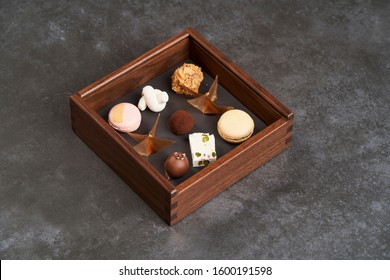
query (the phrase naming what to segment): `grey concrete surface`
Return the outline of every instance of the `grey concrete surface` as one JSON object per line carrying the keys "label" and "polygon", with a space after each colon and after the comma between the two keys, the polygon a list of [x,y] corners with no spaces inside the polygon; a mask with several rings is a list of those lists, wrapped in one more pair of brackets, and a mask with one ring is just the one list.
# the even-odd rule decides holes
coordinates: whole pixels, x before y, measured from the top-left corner
{"label": "grey concrete surface", "polygon": [[[193,1],[95,1],[1,1],[0,8],[0,239],[0,259],[289,259],[390,259],[390,124],[390,1]],[[294,141],[290,148],[247,176],[174,227],[169,227],[100,159],[71,131],[68,96],[188,27],[193,27],[252,77],[295,112]]]}

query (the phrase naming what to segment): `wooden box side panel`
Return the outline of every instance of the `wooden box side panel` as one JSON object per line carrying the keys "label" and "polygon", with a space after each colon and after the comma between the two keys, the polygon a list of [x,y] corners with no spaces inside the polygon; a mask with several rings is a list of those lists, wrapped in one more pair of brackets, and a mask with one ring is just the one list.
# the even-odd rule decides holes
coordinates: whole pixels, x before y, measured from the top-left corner
{"label": "wooden box side panel", "polygon": [[200,172],[189,179],[186,186],[178,186],[176,195],[172,198],[172,213],[171,224],[174,224],[195,210],[244,176],[275,156],[290,145],[292,134],[292,130],[293,120],[287,121],[281,119],[265,129],[265,136],[249,147],[232,151],[234,154],[227,154],[224,158],[220,158],[223,162],[209,170],[204,174],[202,174],[205,169]]}
{"label": "wooden box side panel", "polygon": [[74,132],[128,184],[152,209],[168,223],[170,222],[170,202],[172,194],[175,190],[159,173],[145,164],[143,165],[139,155],[134,151],[130,149],[124,139],[112,132],[107,128],[108,124],[99,122],[100,118],[95,112],[87,108],[85,102],[76,94],[70,97],[70,102],[72,125]]}
{"label": "wooden box side panel", "polygon": [[191,34],[190,49],[190,57],[211,75],[213,76],[218,75],[220,84],[256,115],[266,124],[269,125],[278,120],[281,116],[287,119],[293,118],[293,113],[275,98],[265,89],[258,84],[217,49],[211,45],[201,36],[190,28],[189,33]]}
{"label": "wooden box side panel", "polygon": [[137,59],[125,65],[94,83],[79,92],[80,95],[90,108],[97,110],[110,103],[122,97],[131,91],[145,84],[150,80],[189,57],[189,40],[188,33],[183,32],[154,48]]}

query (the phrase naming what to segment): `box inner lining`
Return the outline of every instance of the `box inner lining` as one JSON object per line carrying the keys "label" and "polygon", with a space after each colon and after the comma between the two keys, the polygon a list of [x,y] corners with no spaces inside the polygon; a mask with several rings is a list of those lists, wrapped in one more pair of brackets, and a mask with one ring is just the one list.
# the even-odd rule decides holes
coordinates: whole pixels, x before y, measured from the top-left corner
{"label": "box inner lining", "polygon": [[[150,84],[153,87],[167,92],[169,96],[169,101],[166,107],[161,113],[156,135],[156,137],[174,140],[176,143],[148,157],[144,157],[159,173],[164,174],[163,164],[168,155],[176,151],[186,152],[191,165],[191,156],[188,138],[188,134],[182,135],[176,135],[172,133],[168,126],[169,119],[172,113],[180,109],[188,111],[193,117],[195,121],[194,127],[190,133],[199,132],[214,134],[216,142],[217,159],[221,157],[238,146],[237,144],[232,144],[228,143],[221,138],[217,131],[217,123],[220,115],[204,115],[199,111],[191,106],[187,101],[189,98],[184,95],[179,95],[173,92],[171,88],[171,76],[176,69],[184,63],[194,63],[191,59],[187,59],[171,68],[154,78],[144,85],[134,90],[129,92],[123,97],[108,104],[97,111],[100,116],[106,121],[108,121],[108,114],[111,108],[117,104],[123,102],[128,102],[137,106],[143,87]],[[267,127],[264,123],[238,100],[220,85],[218,85],[218,97],[216,105],[229,106],[246,111],[253,119],[255,123],[254,135]],[[141,113],[142,117],[141,125],[134,133],[146,134],[150,131],[156,119],[158,114],[147,109]],[[213,82],[215,77],[211,77],[207,72],[203,71],[204,75],[204,79],[199,90],[200,93],[206,93]],[[184,177],[169,181],[175,186],[183,182],[204,167],[198,167],[194,168],[190,165],[190,169]],[[132,147],[138,143],[125,133],[118,132]]]}

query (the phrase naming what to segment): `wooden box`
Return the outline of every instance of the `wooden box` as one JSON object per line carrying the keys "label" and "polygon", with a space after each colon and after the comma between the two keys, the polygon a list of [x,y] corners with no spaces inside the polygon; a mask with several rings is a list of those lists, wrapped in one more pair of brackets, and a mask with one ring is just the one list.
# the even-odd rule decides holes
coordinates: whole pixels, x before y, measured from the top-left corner
{"label": "wooden box", "polygon": [[[175,224],[228,187],[288,147],[291,142],[293,122],[293,113],[208,42],[191,27],[149,51],[138,58],[74,94],[70,98],[71,121],[74,132],[130,186],[156,213],[170,225]],[[231,149],[218,157],[217,161],[195,172],[183,180],[175,183],[166,179],[161,171],[152,164],[149,159],[141,156],[132,148],[133,144],[125,137],[110,126],[101,110],[144,86],[157,77],[166,73],[189,59],[201,67],[203,71],[212,77],[219,76],[219,86],[234,98],[263,125],[249,139],[238,145],[233,145]],[[162,131],[166,125],[159,124]]]}

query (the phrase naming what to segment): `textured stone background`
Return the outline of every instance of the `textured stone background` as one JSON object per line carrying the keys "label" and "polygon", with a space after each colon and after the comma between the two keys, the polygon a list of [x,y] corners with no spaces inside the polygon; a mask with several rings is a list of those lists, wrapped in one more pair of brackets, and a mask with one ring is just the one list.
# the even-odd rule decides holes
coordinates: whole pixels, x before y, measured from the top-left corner
{"label": "textured stone background", "polygon": [[[390,259],[390,117],[390,1],[198,1],[191,5],[186,1],[92,1],[75,1],[1,1],[0,12],[0,246],[0,259],[156,259],[196,258],[273,259]],[[169,227],[103,162],[71,131],[68,96],[188,27],[192,26],[257,81],[296,113],[293,146],[237,183],[174,227]]]}

